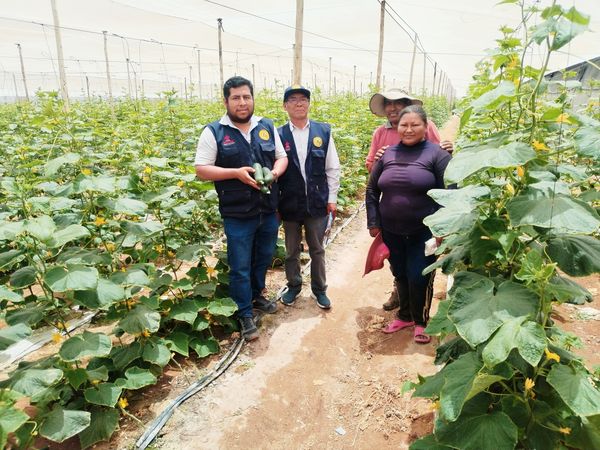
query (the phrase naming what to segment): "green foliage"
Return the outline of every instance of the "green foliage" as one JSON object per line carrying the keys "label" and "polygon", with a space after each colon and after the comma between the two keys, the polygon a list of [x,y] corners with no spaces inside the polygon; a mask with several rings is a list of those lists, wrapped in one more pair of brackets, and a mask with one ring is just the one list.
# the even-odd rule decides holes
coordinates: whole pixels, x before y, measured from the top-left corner
{"label": "green foliage", "polygon": [[[507,26],[490,57],[480,63],[468,96],[462,102],[461,134],[456,155],[448,167],[445,181],[458,183],[458,189],[450,191],[433,190],[430,195],[444,207],[424,221],[436,236],[445,237],[439,251],[442,258],[426,270],[438,268],[454,275],[455,283],[426,330],[445,339],[436,351],[436,363],[445,365],[436,375],[420,379],[413,394],[439,402],[439,411],[433,433],[412,444],[411,448],[503,449],[524,448],[595,448],[599,445],[600,379],[569,351],[574,341],[556,327],[551,317],[555,302],[581,302],[592,297],[574,281],[561,276],[559,269],[574,277],[600,272],[598,197],[597,192],[599,110],[589,107],[586,115],[571,109],[571,97],[576,84],[568,82],[555,83],[558,93],[551,96],[544,76],[550,55],[570,42],[588,23],[590,19],[573,8],[565,9],[555,3],[541,10],[527,8],[521,0],[508,0],[521,8],[523,24],[536,22],[537,26],[521,28],[523,39]],[[541,68],[524,66],[526,52],[532,51],[547,55]]]}

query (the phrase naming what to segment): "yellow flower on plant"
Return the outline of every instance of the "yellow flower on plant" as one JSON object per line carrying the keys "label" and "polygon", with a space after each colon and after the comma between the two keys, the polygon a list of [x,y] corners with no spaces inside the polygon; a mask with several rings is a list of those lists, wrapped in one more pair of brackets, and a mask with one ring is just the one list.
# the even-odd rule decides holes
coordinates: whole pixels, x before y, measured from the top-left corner
{"label": "yellow flower on plant", "polygon": [[85,168],[81,170],[81,173],[84,175],[88,176],[92,174],[92,173],[91,169]]}
{"label": "yellow flower on plant", "polygon": [[106,224],[106,219],[100,216],[99,216],[95,218],[94,224],[99,227],[100,226]]}
{"label": "yellow flower on plant", "polygon": [[515,194],[515,190],[511,183],[507,183],[505,187],[507,191],[509,194],[513,195]]}
{"label": "yellow flower on plant", "polygon": [[118,402],[118,406],[122,409],[126,409],[129,404],[127,399],[123,397],[121,398],[120,398]]}
{"label": "yellow flower on plant", "polygon": [[185,184],[184,181],[180,180],[181,181],[177,182],[177,186],[180,188],[182,188],[184,185]]}
{"label": "yellow flower on plant", "polygon": [[531,391],[535,385],[535,383],[532,379],[528,378],[527,377],[524,384],[525,392]]}
{"label": "yellow flower on plant", "polygon": [[147,174],[151,174],[152,172],[152,168],[148,166],[147,165],[144,169],[144,173]]}
{"label": "yellow flower on plant", "polygon": [[101,380],[97,379],[93,380],[91,380],[91,384],[93,385],[97,385],[99,384]]}
{"label": "yellow flower on plant", "polygon": [[568,435],[571,433],[571,428],[567,427],[560,427],[558,430],[559,432],[563,434]]}
{"label": "yellow flower on plant", "polygon": [[544,351],[547,359],[549,360],[553,360],[557,362],[560,362],[560,356],[557,354],[550,351],[546,348]]}
{"label": "yellow flower on plant", "polygon": [[172,251],[170,249],[167,253],[167,256],[170,258],[175,258],[176,254]]}
{"label": "yellow flower on plant", "polygon": [[149,330],[148,329],[144,329],[142,333],[141,334],[142,336],[147,338],[151,336],[151,334]]}
{"label": "yellow flower on plant", "polygon": [[63,322],[58,322],[55,324],[55,328],[57,328],[59,330],[64,330],[66,328]]}
{"label": "yellow flower on plant", "polygon": [[522,166],[518,166],[517,169],[517,175],[521,178],[523,178],[525,174],[524,168]]}
{"label": "yellow flower on plant", "polygon": [[116,248],[115,244],[111,242],[107,242],[105,245],[107,251],[112,252],[116,249]]}
{"label": "yellow flower on plant", "polygon": [[207,275],[209,279],[216,277],[218,275],[218,271],[213,267],[209,266],[207,266]]}
{"label": "yellow flower on plant", "polygon": [[562,113],[556,118],[556,122],[559,123],[571,123],[569,116],[570,115],[566,113]]}
{"label": "yellow flower on plant", "polygon": [[163,245],[159,244],[157,245],[155,245],[154,248],[158,253],[163,253],[164,248]]}
{"label": "yellow flower on plant", "polygon": [[62,334],[55,332],[52,335],[52,341],[57,344],[61,342],[63,337],[62,338]]}
{"label": "yellow flower on plant", "polygon": [[533,148],[538,151],[547,151],[550,149],[542,142],[540,142],[536,140],[534,140],[532,144]]}
{"label": "yellow flower on plant", "polygon": [[437,401],[432,402],[431,409],[435,411],[435,410],[439,410],[440,406],[440,404],[439,400],[435,400]]}

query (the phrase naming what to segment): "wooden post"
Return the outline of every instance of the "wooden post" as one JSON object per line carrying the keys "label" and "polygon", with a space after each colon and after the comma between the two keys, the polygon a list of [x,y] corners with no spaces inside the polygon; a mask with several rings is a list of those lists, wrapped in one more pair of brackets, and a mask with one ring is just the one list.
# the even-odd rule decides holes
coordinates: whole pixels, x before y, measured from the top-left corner
{"label": "wooden post", "polygon": [[423,55],[423,72],[422,87],[422,91],[423,95],[426,95],[426,67],[427,63],[426,52],[424,52]]}
{"label": "wooden post", "polygon": [[197,58],[198,78],[198,92],[199,100],[202,100],[202,96],[201,77],[201,70],[200,55],[200,51],[201,50],[197,49]]}
{"label": "wooden post", "polygon": [[128,81],[128,96],[131,100],[131,81],[129,65],[129,58],[126,58],[127,77]]}
{"label": "wooden post", "polygon": [[19,102],[19,97],[17,85],[16,77],[14,73],[12,74],[13,80],[13,81],[15,92],[15,102]]}
{"label": "wooden post", "polygon": [[378,56],[377,70],[376,79],[376,89],[380,90],[381,85],[382,73],[382,61],[384,41],[384,36],[385,8],[386,0],[381,0],[380,25],[380,30]]}
{"label": "wooden post", "polygon": [[64,107],[68,112],[69,106],[69,102],[68,89],[66,77],[64,64],[64,60],[61,36],[60,28],[60,24],[56,4],[56,0],[51,0],[52,11],[53,15],[55,35],[57,50],[58,61],[60,78],[60,89],[62,98],[64,102]]}
{"label": "wooden post", "polygon": [[355,64],[353,67],[353,87],[352,89],[355,96],[356,94],[356,71],[357,67]]}
{"label": "wooden post", "polygon": [[88,102],[90,99],[90,91],[89,78],[86,74],[85,78],[86,82],[86,86],[87,96]]}
{"label": "wooden post", "polygon": [[112,92],[112,88],[110,70],[110,69],[107,46],[107,31],[103,31],[104,48],[105,60],[106,68],[107,84],[108,88],[109,100],[112,101],[113,96]]}
{"label": "wooden post", "polygon": [[332,92],[332,57],[329,57],[329,84],[328,95],[331,96]]}
{"label": "wooden post", "polygon": [[296,20],[295,33],[294,56],[294,72],[293,84],[301,84],[302,78],[302,62],[303,20],[304,0],[296,0]]}
{"label": "wooden post", "polygon": [[20,61],[22,77],[23,84],[24,86],[25,96],[28,102],[30,100],[28,90],[26,79],[26,75],[24,65],[21,46],[18,42],[16,45],[18,49]]}
{"label": "wooden post", "polygon": [[217,20],[218,24],[218,44],[219,54],[220,76],[220,80],[221,86],[222,88],[224,84],[223,69],[223,65],[222,44],[222,33],[223,29],[222,22],[222,18],[218,18]]}
{"label": "wooden post", "polygon": [[432,86],[432,95],[435,95],[435,91],[437,72],[437,62],[435,62],[434,65],[433,81]]}
{"label": "wooden post", "polygon": [[410,94],[414,93],[413,92],[412,86],[413,80],[413,74],[415,61],[417,46],[417,41],[418,37],[417,33],[415,33],[413,50],[411,63],[409,81],[409,85],[408,89]]}

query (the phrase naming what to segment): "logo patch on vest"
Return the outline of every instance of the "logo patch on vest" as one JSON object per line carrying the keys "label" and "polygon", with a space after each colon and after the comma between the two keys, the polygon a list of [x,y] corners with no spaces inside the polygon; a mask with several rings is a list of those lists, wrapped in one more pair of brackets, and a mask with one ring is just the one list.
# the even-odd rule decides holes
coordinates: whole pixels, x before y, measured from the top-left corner
{"label": "logo patch on vest", "polygon": [[223,141],[222,145],[225,146],[234,145],[235,143],[235,141],[231,139],[229,135],[225,135]]}
{"label": "logo patch on vest", "polygon": [[313,138],[313,145],[316,147],[321,147],[323,143],[323,142],[322,138],[317,136]]}
{"label": "logo patch on vest", "polygon": [[259,132],[259,136],[261,139],[266,141],[270,139],[270,133],[265,129],[261,129]]}
{"label": "logo patch on vest", "polygon": [[284,145],[284,149],[286,152],[290,152],[291,150],[291,146],[289,142],[287,140]]}

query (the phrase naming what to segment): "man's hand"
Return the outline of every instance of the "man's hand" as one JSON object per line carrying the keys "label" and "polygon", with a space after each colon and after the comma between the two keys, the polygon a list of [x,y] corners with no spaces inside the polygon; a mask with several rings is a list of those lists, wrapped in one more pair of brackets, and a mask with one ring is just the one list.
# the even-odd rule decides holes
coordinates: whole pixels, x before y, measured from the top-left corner
{"label": "man's hand", "polygon": [[260,188],[251,174],[252,174],[256,171],[251,167],[245,166],[235,170],[237,174],[236,178],[242,182],[258,190]]}
{"label": "man's hand", "polygon": [[378,161],[383,155],[387,148],[389,148],[389,145],[385,145],[387,146],[384,146],[379,149],[374,156],[374,163]]}
{"label": "man's hand", "polygon": [[336,216],[337,210],[337,204],[335,203],[327,203],[327,213],[332,213],[333,218],[337,217]]}
{"label": "man's hand", "polygon": [[375,228],[370,228],[369,231],[370,236],[374,238],[381,232],[381,229],[377,227],[373,227]]}
{"label": "man's hand", "polygon": [[439,144],[442,149],[447,151],[448,153],[452,153],[453,151],[453,144],[452,142],[448,140],[443,140],[445,141],[441,141],[440,144]]}

